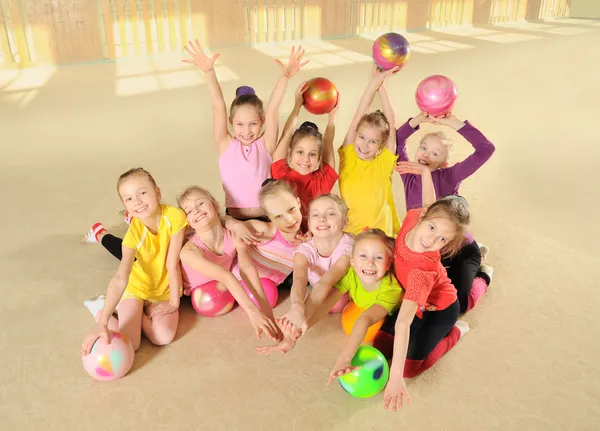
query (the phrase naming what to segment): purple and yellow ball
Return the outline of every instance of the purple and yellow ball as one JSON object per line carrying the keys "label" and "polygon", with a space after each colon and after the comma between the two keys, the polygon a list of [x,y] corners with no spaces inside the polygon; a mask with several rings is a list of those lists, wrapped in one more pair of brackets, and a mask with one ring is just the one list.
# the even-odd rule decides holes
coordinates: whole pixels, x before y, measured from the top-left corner
{"label": "purple and yellow ball", "polygon": [[382,70],[389,70],[397,66],[401,68],[404,66],[410,57],[411,52],[409,42],[401,34],[390,32],[378,37],[373,44],[372,51],[374,63]]}

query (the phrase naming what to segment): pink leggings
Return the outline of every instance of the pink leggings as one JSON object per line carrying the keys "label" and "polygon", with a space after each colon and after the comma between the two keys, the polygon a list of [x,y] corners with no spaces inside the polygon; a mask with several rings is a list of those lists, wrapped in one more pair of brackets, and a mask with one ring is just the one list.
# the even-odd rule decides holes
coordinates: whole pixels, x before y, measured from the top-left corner
{"label": "pink leggings", "polygon": [[[146,307],[142,301],[137,299],[122,299],[118,305],[118,318],[111,317],[108,324],[108,328],[113,331],[118,330],[131,339],[136,352],[140,345],[142,332],[154,345],[166,345],[172,342],[175,336],[178,324],[178,311],[173,313],[159,316],[152,319],[144,312]],[[96,321],[101,317],[101,311],[96,316]]]}

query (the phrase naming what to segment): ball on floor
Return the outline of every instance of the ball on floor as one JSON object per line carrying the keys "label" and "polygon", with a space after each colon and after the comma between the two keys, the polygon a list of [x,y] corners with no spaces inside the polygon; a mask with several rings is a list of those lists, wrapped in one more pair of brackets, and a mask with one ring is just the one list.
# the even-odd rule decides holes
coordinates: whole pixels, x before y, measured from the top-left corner
{"label": "ball on floor", "polygon": [[128,373],[133,363],[135,354],[132,342],[124,334],[114,331],[110,331],[110,344],[106,343],[101,337],[96,341],[88,355],[82,355],[82,361],[85,371],[92,377],[97,380],[104,381],[116,380],[122,377]]}
{"label": "ball on floor", "polygon": [[384,389],[389,379],[389,365],[383,354],[373,347],[366,345],[361,345],[351,361],[351,365],[361,367],[354,371],[338,378],[340,385],[346,392],[355,397],[360,398],[366,398],[374,396]]}

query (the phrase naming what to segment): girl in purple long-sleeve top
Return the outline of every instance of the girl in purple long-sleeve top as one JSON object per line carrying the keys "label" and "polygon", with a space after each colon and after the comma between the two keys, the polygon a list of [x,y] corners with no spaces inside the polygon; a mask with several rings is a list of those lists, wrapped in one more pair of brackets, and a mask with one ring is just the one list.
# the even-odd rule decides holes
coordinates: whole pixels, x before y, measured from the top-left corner
{"label": "girl in purple long-sleeve top", "polygon": [[[461,121],[451,114],[441,118],[432,117],[423,112],[415,117],[410,119],[397,130],[397,144],[398,166],[396,170],[400,172],[404,187],[407,211],[421,206],[422,187],[421,176],[406,172],[406,168],[410,163],[406,147],[406,141],[420,126],[424,122],[447,126],[455,130],[471,144],[475,151],[464,160],[449,167],[448,160],[449,151],[452,144],[448,136],[440,132],[426,134],[420,142],[413,162],[428,166],[431,171],[437,199],[457,194],[462,181],[472,175],[489,160],[496,148],[480,131],[467,121]],[[465,246],[451,259],[446,259],[442,262],[447,269],[448,275],[457,289],[461,312],[463,313],[473,308],[481,296],[486,292],[491,280],[493,270],[491,266],[481,264],[488,251],[487,247],[478,245],[468,233]]]}

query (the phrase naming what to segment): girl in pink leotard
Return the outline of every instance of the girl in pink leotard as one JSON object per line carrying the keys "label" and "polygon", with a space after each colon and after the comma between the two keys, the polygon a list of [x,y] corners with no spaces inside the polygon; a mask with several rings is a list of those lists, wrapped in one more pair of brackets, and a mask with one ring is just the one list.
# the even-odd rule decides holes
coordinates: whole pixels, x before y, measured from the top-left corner
{"label": "girl in pink leotard", "polygon": [[[243,242],[233,239],[230,233],[223,225],[220,217],[218,204],[212,195],[206,190],[197,186],[192,186],[185,190],[178,199],[179,206],[184,210],[189,226],[193,231],[193,235],[183,247],[180,254],[185,291],[189,294],[190,289],[200,284],[215,280],[224,285],[247,314],[256,332],[258,337],[264,332],[272,339],[281,339],[281,333],[274,320],[272,311],[267,301],[256,271],[248,255],[248,247]],[[237,254],[239,261],[240,270],[246,284],[255,298],[265,298],[264,302],[259,299],[260,309],[254,304],[236,277],[232,275],[230,271],[231,263]]]}
{"label": "girl in pink leotard", "polygon": [[[183,61],[192,64],[204,72],[213,103],[213,122],[214,140],[219,156],[219,169],[225,195],[226,212],[235,218],[244,220],[265,216],[258,200],[258,193],[263,182],[271,176],[272,156],[277,145],[278,132],[279,110],[288,82],[308,61],[301,62],[305,51],[301,48],[292,48],[287,65],[276,59],[282,73],[276,84],[265,112],[263,108],[263,103],[256,95],[252,88],[245,86],[238,88],[235,99],[231,105],[229,119],[223,96],[214,68],[218,53],[211,58],[206,56],[197,40],[184,47],[192,58]],[[228,120],[232,127],[233,133],[228,130]]]}

